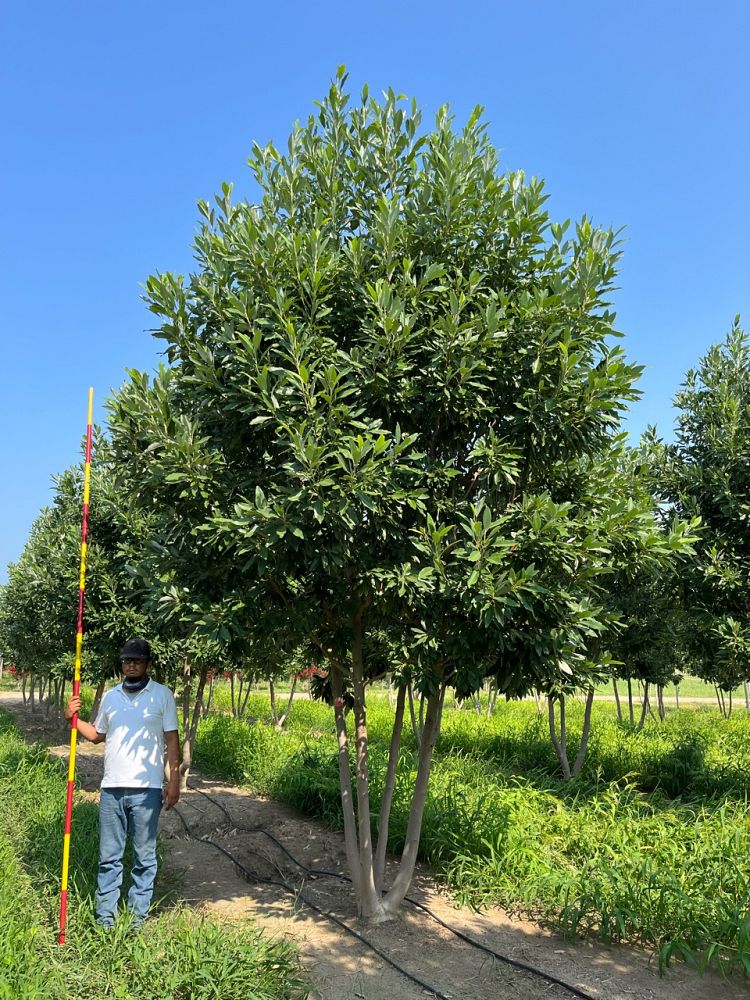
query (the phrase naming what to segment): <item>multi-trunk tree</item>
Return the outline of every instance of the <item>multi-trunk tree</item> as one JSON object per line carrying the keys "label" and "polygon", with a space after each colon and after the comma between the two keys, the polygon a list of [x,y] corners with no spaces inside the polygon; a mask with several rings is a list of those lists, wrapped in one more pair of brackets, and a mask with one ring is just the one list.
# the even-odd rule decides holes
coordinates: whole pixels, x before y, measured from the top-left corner
{"label": "multi-trunk tree", "polygon": [[703,526],[696,556],[682,576],[682,601],[687,622],[685,640],[695,672],[716,686],[721,707],[727,714],[731,709],[731,691],[750,678],[750,452],[750,339],[740,326],[738,317],[724,341],[711,347],[696,369],[689,371],[674,401],[678,412],[675,443],[662,446],[661,486],[664,500],[684,516],[700,516]]}
{"label": "multi-trunk tree", "polygon": [[[238,651],[267,637],[290,648],[307,647],[327,670],[337,731],[346,848],[360,915],[376,922],[396,912],[413,874],[430,770],[446,689],[467,698],[490,676],[505,696],[587,682],[601,660],[590,651],[610,620],[600,583],[612,567],[611,544],[645,548],[659,530],[649,509],[617,492],[620,414],[633,399],[638,372],[615,343],[614,316],[607,303],[620,255],[616,236],[583,220],[571,229],[548,219],[542,182],[502,172],[479,109],[460,130],[443,107],[431,131],[422,131],[420,112],[391,93],[351,105],[342,71],[311,119],[293,130],[285,152],[256,145],[250,161],[260,192],[258,204],[235,202],[226,184],[214,207],[201,203],[202,226],[194,244],[198,268],[189,278],[161,273],[148,279],[147,294],[169,362],[152,379],[135,372],[110,404],[115,458],[138,485],[140,503],[156,514],[155,577],[173,572],[176,586],[201,599],[199,619]],[[389,811],[408,684],[424,698],[425,712],[411,812],[398,874],[388,887],[383,882]],[[378,818],[371,817],[366,696],[368,683],[388,670],[398,690],[390,760]],[[344,705],[353,705],[349,729]]]}

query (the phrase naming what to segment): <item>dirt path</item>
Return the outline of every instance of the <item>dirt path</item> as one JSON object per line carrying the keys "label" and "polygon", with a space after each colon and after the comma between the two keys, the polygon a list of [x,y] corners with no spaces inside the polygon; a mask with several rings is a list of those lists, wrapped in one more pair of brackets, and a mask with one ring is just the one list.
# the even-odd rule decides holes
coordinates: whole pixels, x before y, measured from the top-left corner
{"label": "dirt path", "polygon": [[[344,873],[345,861],[342,836],[278,803],[251,795],[244,790],[194,776],[190,782],[195,788],[182,797],[178,809],[195,838],[208,837],[234,855],[247,870],[261,877],[293,884],[296,896],[277,886],[247,881],[233,863],[208,842],[188,838],[179,815],[173,811],[162,815],[159,834],[168,847],[167,869],[178,877],[181,899],[228,919],[253,917],[267,933],[293,938],[313,987],[312,1000],[413,1000],[430,996],[351,935],[304,905],[308,900],[360,932],[389,958],[451,1000],[570,1000],[571,992],[500,962],[460,940],[413,907],[405,907],[400,919],[374,929],[358,929],[348,883],[332,877],[309,878],[262,831],[269,831],[307,867]],[[680,965],[660,978],[654,962],[637,950],[588,942],[569,943],[529,922],[514,918],[498,908],[480,914],[454,906],[425,866],[419,868],[410,894],[451,925],[503,955],[538,968],[599,1000],[738,1000],[749,995],[741,979],[726,983],[715,975],[703,977]],[[12,712],[27,738],[45,740],[54,754],[67,757],[67,732],[64,723],[24,709],[18,696],[0,691],[0,703]],[[101,776],[103,748],[81,743],[77,775],[83,788],[95,792]],[[217,800],[211,803],[198,789]]]}

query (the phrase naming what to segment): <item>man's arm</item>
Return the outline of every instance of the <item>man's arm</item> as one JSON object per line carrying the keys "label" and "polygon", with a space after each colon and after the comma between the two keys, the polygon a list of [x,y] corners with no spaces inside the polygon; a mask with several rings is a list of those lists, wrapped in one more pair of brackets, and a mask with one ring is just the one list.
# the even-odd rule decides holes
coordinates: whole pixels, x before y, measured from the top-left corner
{"label": "man's arm", "polygon": [[164,732],[169,770],[169,778],[163,796],[164,810],[168,810],[179,801],[180,786],[179,745],[178,730]]}
{"label": "man's arm", "polygon": [[[79,717],[77,723],[77,730],[82,736],[91,742],[97,744],[105,741],[106,735],[97,731],[94,726]],[[68,702],[65,709],[65,718],[69,721],[72,719],[73,715],[79,712],[81,701],[80,697],[76,696],[71,698]]]}

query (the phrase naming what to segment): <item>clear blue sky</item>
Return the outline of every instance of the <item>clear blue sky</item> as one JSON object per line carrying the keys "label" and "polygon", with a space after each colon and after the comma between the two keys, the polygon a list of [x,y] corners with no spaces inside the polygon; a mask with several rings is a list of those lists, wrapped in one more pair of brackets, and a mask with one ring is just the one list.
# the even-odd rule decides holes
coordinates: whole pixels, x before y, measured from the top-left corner
{"label": "clear blue sky", "polygon": [[198,199],[212,196],[223,180],[234,180],[240,192],[251,189],[246,160],[252,139],[285,141],[291,122],[307,115],[341,62],[349,67],[352,86],[392,87],[418,99],[429,113],[447,100],[462,119],[476,102],[484,105],[505,164],[546,178],[553,217],[590,215],[599,223],[626,228],[626,252],[616,304],[628,354],[648,367],[629,426],[636,434],[650,421],[671,433],[671,398],[686,371],[741,311],[750,327],[747,50],[750,39],[750,5],[744,0],[615,3],[590,0],[450,3],[441,0],[379,3],[131,0],[114,3],[5,0],[0,7],[0,39],[2,235],[0,239],[1,451],[0,572],[19,554],[34,516],[50,498],[50,476],[78,458],[89,384],[95,386],[99,419],[107,392],[122,382],[125,367],[151,368],[159,357],[139,288],[152,270],[189,270]]}

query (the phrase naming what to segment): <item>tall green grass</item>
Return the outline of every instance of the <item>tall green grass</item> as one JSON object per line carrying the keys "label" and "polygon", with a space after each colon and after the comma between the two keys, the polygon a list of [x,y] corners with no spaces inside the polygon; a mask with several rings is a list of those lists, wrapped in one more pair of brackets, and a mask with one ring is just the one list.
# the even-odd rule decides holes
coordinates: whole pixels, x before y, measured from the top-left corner
{"label": "tall green grass", "polygon": [[[639,943],[657,950],[662,966],[677,954],[701,966],[750,968],[750,819],[743,766],[750,744],[750,722],[741,718],[727,722],[712,712],[686,712],[637,733],[617,723],[605,707],[596,713],[589,769],[579,781],[566,784],[555,779],[556,763],[544,726],[532,704],[502,706],[491,721],[467,712],[446,712],[426,805],[420,853],[442,873],[460,900],[476,905],[495,903],[542,920],[567,934],[591,933],[611,941]],[[196,764],[205,771],[239,781],[339,827],[342,822],[332,713],[324,706],[308,702],[292,715],[290,731],[281,734],[263,723],[250,725],[219,715],[202,722],[196,746]],[[394,852],[402,848],[416,768],[416,750],[412,736],[406,732],[396,781],[389,845]],[[379,806],[392,713],[385,700],[369,711],[374,817]],[[571,720],[571,748],[578,742],[575,710]],[[264,706],[260,700],[253,708],[261,718]]]}
{"label": "tall green grass", "polygon": [[89,802],[77,801],[73,810],[74,848],[71,855],[68,942],[62,950],[55,944],[66,776],[61,764],[50,759],[43,748],[25,745],[6,714],[0,712],[0,1000],[93,1000],[106,997],[121,1000],[220,1000],[299,1000],[307,995],[290,946],[266,940],[257,928],[246,923],[219,925],[185,909],[166,907],[139,933],[133,933],[124,920],[110,934],[95,927],[92,910],[98,851],[97,808]]}

